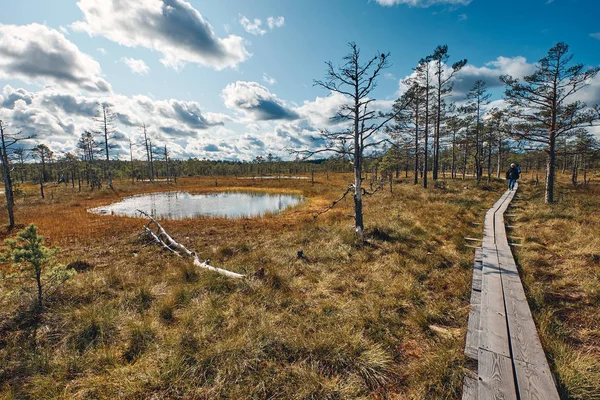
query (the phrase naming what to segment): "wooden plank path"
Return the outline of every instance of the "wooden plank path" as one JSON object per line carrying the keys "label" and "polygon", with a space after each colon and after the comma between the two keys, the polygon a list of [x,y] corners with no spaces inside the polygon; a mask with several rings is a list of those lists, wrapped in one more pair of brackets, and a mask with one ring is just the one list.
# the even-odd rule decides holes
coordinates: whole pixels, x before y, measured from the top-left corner
{"label": "wooden plank path", "polygon": [[517,190],[516,185],[514,191],[507,190],[486,214],[485,219],[482,246],[476,250],[472,286],[471,303],[465,349],[465,354],[475,362],[472,376],[465,376],[463,400],[513,399],[524,400],[559,400],[559,396],[544,352],[536,330],[506,233],[504,215]]}

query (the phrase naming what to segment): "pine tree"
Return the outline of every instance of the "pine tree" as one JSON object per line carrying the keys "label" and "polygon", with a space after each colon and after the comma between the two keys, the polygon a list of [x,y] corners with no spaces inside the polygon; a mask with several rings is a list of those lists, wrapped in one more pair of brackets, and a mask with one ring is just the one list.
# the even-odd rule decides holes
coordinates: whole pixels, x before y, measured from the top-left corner
{"label": "pine tree", "polygon": [[551,48],[545,57],[538,62],[534,73],[519,80],[508,75],[500,76],[501,81],[506,85],[505,95],[510,107],[510,114],[514,122],[510,131],[513,137],[542,146],[547,154],[545,203],[554,203],[554,192],[557,144],[557,139],[573,136],[580,128],[600,120],[600,113],[591,109],[584,103],[574,99],[574,95],[589,84],[590,80],[600,71],[600,67],[584,68],[583,64],[571,64],[573,56],[569,54],[569,47],[561,41]]}

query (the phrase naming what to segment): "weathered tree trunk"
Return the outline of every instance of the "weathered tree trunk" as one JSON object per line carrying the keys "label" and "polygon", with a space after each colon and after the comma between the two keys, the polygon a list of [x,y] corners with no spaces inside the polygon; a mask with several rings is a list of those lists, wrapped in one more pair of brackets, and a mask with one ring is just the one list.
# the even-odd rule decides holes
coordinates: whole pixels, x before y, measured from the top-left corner
{"label": "weathered tree trunk", "polygon": [[103,106],[103,127],[105,143],[106,166],[106,170],[109,182],[109,186],[112,190],[113,186],[112,174],[110,166],[109,148],[108,135],[108,124],[106,107]]}
{"label": "weathered tree trunk", "polygon": [[500,134],[499,135],[498,146],[497,150],[498,154],[497,157],[497,178],[500,178],[502,169],[502,138]]}
{"label": "weathered tree trunk", "polygon": [[3,126],[0,121],[0,128],[2,147],[2,152],[1,156],[2,160],[3,173],[5,188],[5,196],[7,205],[7,209],[9,220],[9,224],[8,228],[10,229],[14,228],[15,223],[14,216],[14,208],[13,187],[12,180],[10,172],[10,167],[8,158],[7,149]]}
{"label": "weathered tree trunk", "polygon": [[360,129],[359,122],[360,111],[358,101],[358,88],[356,89],[355,106],[354,110],[355,114],[354,129],[355,129],[354,142],[354,208],[355,230],[357,236],[361,243],[364,241],[364,227],[362,207],[362,139],[358,129]]}
{"label": "weathered tree trunk", "polygon": [[43,294],[42,290],[41,273],[41,268],[36,268],[35,272],[37,287],[37,303],[38,309],[42,310],[41,309],[43,305]]}
{"label": "weathered tree trunk", "polygon": [[428,141],[429,119],[429,67],[427,70],[427,77],[426,81],[427,85],[425,92],[425,113],[424,148],[424,158],[423,162],[424,166],[423,171],[423,187],[426,188],[428,187],[428,182],[427,178],[428,170]]}
{"label": "weathered tree trunk", "polygon": [[491,181],[492,169],[491,158],[492,160],[492,144],[490,140],[488,143],[488,147],[487,166],[487,174],[488,176],[487,179],[489,183]]}
{"label": "weathered tree trunk", "polygon": [[451,179],[455,179],[456,177],[456,134],[454,130],[452,133],[452,149],[451,170]]}
{"label": "weathered tree trunk", "polygon": [[[238,279],[246,277],[245,276],[234,272],[211,266],[209,260],[202,262],[199,258],[196,253],[189,250],[183,245],[174,240],[155,219],[148,214],[141,210],[137,210],[143,215],[149,218],[150,222],[144,228],[143,233],[149,236],[153,241],[164,249],[171,252],[179,257],[192,257],[194,265],[229,277]],[[153,223],[157,229],[155,233],[149,226]]]}
{"label": "weathered tree trunk", "polygon": [[131,138],[129,141],[130,149],[130,153],[131,171],[131,178],[132,184],[136,183],[134,182],[135,172],[133,160],[132,145]]}
{"label": "weathered tree trunk", "polygon": [[575,154],[573,157],[572,171],[572,175],[571,178],[573,186],[576,186],[578,182],[578,156]]}
{"label": "weathered tree trunk", "polygon": [[588,185],[587,176],[587,168],[586,163],[585,154],[584,152],[581,156],[581,161],[583,173],[583,182],[584,186],[586,186]]}
{"label": "weathered tree trunk", "polygon": [[43,178],[43,172],[41,172],[39,181],[40,187],[41,198],[44,199],[45,197],[44,193]]}
{"label": "weathered tree trunk", "polygon": [[416,106],[415,119],[415,154],[414,177],[414,185],[418,184],[419,176],[419,111],[418,102]]}
{"label": "weathered tree trunk", "polygon": [[554,132],[550,132],[550,141],[548,150],[547,171],[546,175],[545,198],[545,203],[549,204],[554,202],[554,190],[555,172],[556,160],[555,143],[555,139]]}
{"label": "weathered tree trunk", "polygon": [[464,150],[463,161],[462,176],[462,180],[464,181],[466,177],[467,164],[468,156],[468,146],[466,142],[465,141]]}

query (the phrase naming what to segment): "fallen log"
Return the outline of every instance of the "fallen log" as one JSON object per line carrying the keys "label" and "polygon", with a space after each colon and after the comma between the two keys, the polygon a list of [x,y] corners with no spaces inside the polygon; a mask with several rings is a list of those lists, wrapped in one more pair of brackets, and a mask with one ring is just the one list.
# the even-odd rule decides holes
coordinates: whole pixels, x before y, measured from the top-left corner
{"label": "fallen log", "polygon": [[[144,211],[138,209],[137,211],[142,215],[150,219],[150,221],[144,228],[142,235],[146,235],[150,240],[151,243],[154,243],[182,258],[189,257],[193,259],[193,264],[198,267],[212,271],[228,277],[238,279],[245,278],[245,275],[239,274],[234,272],[219,268],[210,265],[210,260],[202,261],[199,258],[196,252],[193,252],[188,249],[182,244],[174,240],[158,222],[154,218]],[[156,231],[152,230],[151,226],[155,227]]]}

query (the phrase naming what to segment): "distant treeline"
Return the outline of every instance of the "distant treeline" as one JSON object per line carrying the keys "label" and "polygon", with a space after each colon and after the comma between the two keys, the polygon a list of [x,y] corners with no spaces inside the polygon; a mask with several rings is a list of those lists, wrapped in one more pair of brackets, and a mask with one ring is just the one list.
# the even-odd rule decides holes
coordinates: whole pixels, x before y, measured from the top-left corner
{"label": "distant treeline", "polygon": [[[56,158],[49,152],[42,162],[15,162],[11,164],[13,180],[18,183],[30,182],[35,184],[60,183],[70,185],[74,188],[94,190],[106,182],[109,169],[114,178],[130,179],[134,182],[140,181],[163,180],[176,182],[178,178],[202,176],[279,177],[301,175],[352,172],[353,167],[349,159],[337,158],[284,161],[273,156],[264,157],[258,156],[252,161],[226,161],[191,158],[186,160],[176,159],[155,159],[150,163],[144,160],[110,160],[108,167],[105,160],[82,160],[71,155]],[[533,171],[539,172],[539,179],[544,179],[545,161],[546,154],[542,151],[505,150],[500,156],[492,146],[485,151],[480,164],[484,166],[482,175],[490,179],[504,176],[505,169],[512,162],[519,163],[524,174]],[[381,154],[366,157],[364,161],[364,171],[374,179],[392,178],[401,179],[414,176],[413,166],[415,161],[414,151],[408,146],[404,148],[391,148]],[[562,173],[572,173],[574,184],[582,183],[590,179],[589,170],[597,171],[600,167],[600,151],[587,148],[578,149],[566,143],[558,151],[557,163]],[[469,179],[477,176],[476,163],[466,143],[458,143],[452,155],[452,149],[444,149],[439,153],[440,178],[451,179]],[[431,171],[433,158],[429,157],[427,170]],[[422,160],[419,175],[423,174],[425,166]]]}

